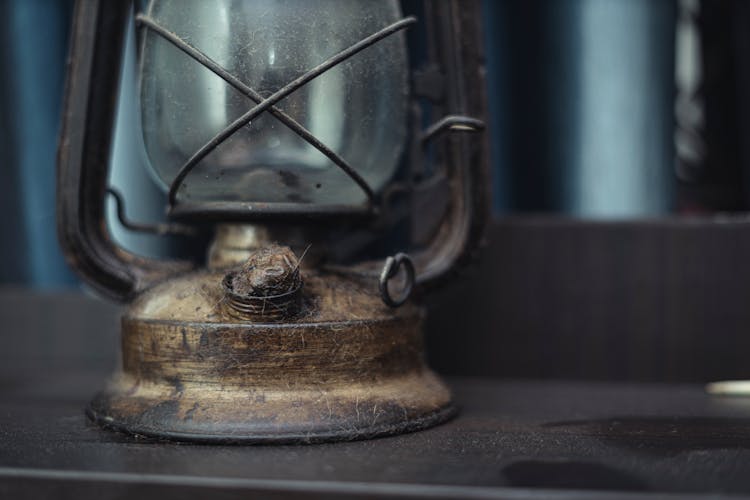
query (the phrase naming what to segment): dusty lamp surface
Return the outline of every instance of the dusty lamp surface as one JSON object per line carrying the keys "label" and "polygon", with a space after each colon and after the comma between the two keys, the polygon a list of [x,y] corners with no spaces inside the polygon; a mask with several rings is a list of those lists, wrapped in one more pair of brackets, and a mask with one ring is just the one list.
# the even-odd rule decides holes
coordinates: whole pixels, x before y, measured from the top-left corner
{"label": "dusty lamp surface", "polygon": [[[205,442],[310,442],[359,439],[416,430],[440,423],[455,413],[449,389],[425,364],[422,337],[423,310],[412,297],[447,279],[474,252],[481,237],[488,199],[485,142],[481,130],[485,104],[477,1],[424,1],[417,16],[404,16],[398,0],[180,0],[152,0],[134,11],[130,2],[77,1],[58,164],[58,231],[70,262],[86,281],[109,298],[131,302],[122,319],[122,366],[87,409],[88,416],[103,426],[143,436]],[[165,190],[168,224],[138,224],[127,221],[121,198],[106,185],[123,40],[131,15],[138,31],[141,131],[154,178]],[[107,194],[117,197],[121,221],[134,230],[190,235],[210,227],[215,235],[205,263],[149,259],[126,252],[111,241],[103,214]],[[394,253],[377,256],[379,248],[394,248]],[[419,62],[410,66],[408,54],[417,54]]]}

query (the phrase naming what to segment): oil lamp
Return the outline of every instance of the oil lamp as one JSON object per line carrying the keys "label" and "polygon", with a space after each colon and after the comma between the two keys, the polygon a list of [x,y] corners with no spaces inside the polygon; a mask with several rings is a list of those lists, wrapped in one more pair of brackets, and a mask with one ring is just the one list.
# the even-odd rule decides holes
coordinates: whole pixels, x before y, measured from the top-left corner
{"label": "oil lamp", "polygon": [[[130,302],[121,320],[122,364],[86,410],[90,419],[106,427],[139,435],[187,441],[265,443],[349,440],[406,432],[438,424],[455,414],[448,388],[425,364],[422,339],[423,310],[416,299],[452,274],[474,254],[482,234],[488,199],[486,147],[482,131],[485,105],[478,0],[427,0],[407,3],[416,16],[404,16],[399,0],[150,0],[146,2],[79,0],[75,9],[58,167],[58,232],[69,262],[86,282],[109,298]],[[119,196],[107,184],[124,36],[132,18],[137,31],[141,134],[154,179],[164,188],[167,224],[131,223]],[[122,223],[134,230],[190,235],[208,228],[214,234],[205,263],[152,259],[129,253],[111,241],[104,215],[107,196],[114,196]]]}

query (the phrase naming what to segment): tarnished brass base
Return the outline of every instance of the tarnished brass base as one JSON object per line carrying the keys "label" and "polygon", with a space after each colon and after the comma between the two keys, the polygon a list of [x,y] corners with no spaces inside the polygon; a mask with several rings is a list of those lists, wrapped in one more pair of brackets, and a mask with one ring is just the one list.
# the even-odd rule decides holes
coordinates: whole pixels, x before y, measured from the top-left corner
{"label": "tarnished brass base", "polygon": [[171,280],[151,289],[134,302],[122,320],[123,368],[91,403],[86,413],[99,424],[129,433],[167,439],[209,442],[266,443],[313,442],[362,439],[423,429],[446,420],[454,414],[448,389],[424,364],[421,326],[422,310],[408,305],[396,310],[385,307],[372,290],[339,276],[306,275],[303,313],[288,322],[244,322],[227,313],[221,285],[223,273],[202,272]]}

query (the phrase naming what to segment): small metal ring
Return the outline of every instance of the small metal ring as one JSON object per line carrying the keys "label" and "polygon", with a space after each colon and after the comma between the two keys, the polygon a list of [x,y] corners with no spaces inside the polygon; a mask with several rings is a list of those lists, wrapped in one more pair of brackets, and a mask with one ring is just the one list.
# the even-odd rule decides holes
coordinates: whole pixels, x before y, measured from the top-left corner
{"label": "small metal ring", "polygon": [[[382,300],[387,305],[394,308],[399,307],[404,304],[411,294],[415,280],[415,270],[414,265],[409,255],[402,253],[398,253],[394,256],[389,256],[386,260],[380,275],[379,282],[379,288]],[[402,265],[406,272],[406,279],[404,288],[400,295],[395,299],[391,296],[388,288],[388,284],[391,279],[397,275]]]}

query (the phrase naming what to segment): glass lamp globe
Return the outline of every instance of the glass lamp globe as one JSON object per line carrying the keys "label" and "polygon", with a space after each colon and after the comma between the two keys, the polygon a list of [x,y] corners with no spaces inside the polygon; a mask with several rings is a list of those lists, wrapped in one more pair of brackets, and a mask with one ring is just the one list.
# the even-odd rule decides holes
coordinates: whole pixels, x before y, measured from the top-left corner
{"label": "glass lamp globe", "polygon": [[[145,11],[151,18],[199,50],[265,98],[318,64],[377,30],[402,18],[398,0],[258,0],[251,2],[188,0],[152,0]],[[408,65],[404,35],[399,32],[325,72],[276,104],[329,148],[347,161],[376,193],[391,177],[399,162],[407,135]],[[218,201],[338,205],[366,203],[366,193],[323,154],[270,113],[263,113],[222,143],[196,166],[179,186],[178,199],[195,203]],[[156,33],[146,29],[141,46],[140,92],[143,135],[151,167],[161,185],[167,190],[183,164],[210,139],[256,104]]]}

